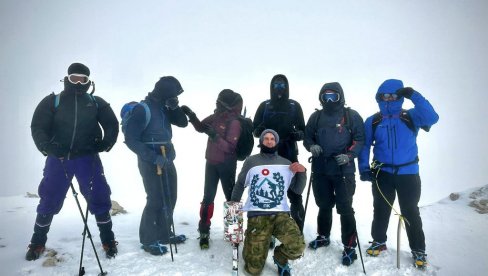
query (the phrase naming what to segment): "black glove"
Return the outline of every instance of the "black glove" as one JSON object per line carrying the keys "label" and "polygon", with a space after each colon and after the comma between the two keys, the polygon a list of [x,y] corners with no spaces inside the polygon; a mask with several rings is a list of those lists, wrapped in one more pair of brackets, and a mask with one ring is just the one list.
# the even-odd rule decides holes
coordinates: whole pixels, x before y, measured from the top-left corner
{"label": "black glove", "polygon": [[217,134],[213,127],[207,124],[205,124],[204,127],[204,132],[209,136],[211,140],[214,140],[216,138]]}
{"label": "black glove", "polygon": [[311,152],[313,157],[318,157],[323,151],[321,147],[319,145],[315,144],[311,146],[310,147],[310,152]]}
{"label": "black glove", "polygon": [[360,180],[363,181],[373,182],[374,177],[372,172],[369,170],[365,171],[360,173]]}
{"label": "black glove", "polygon": [[181,107],[182,111],[188,116],[190,122],[192,122],[196,120],[197,118],[196,114],[188,107],[189,106],[184,105],[182,106]]}
{"label": "black glove", "polygon": [[107,152],[111,150],[112,146],[107,142],[103,140],[96,142],[96,151],[99,152]]}
{"label": "black glove", "polygon": [[304,132],[300,130],[293,132],[290,133],[290,138],[295,141],[299,141],[303,140],[304,136]]}
{"label": "black glove", "polygon": [[170,110],[174,110],[179,107],[178,106],[179,102],[178,97],[171,97],[173,98],[168,98],[165,102],[165,106],[169,108]]}
{"label": "black glove", "polygon": [[265,129],[263,126],[258,126],[260,127],[256,127],[253,131],[253,135],[257,138],[259,138],[261,134]]}
{"label": "black glove", "polygon": [[68,150],[58,143],[56,142],[51,142],[53,143],[49,143],[45,144],[45,145],[41,151],[45,156],[50,155],[54,156],[58,158],[63,157],[67,154]]}
{"label": "black glove", "polygon": [[414,90],[410,87],[404,87],[406,88],[401,88],[396,91],[396,93],[398,96],[402,96],[408,99],[410,99],[413,94]]}

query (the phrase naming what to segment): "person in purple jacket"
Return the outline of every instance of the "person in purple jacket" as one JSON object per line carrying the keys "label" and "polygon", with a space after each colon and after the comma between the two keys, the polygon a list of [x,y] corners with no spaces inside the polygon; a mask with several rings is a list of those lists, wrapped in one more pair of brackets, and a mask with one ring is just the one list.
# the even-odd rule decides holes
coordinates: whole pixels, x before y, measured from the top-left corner
{"label": "person in purple jacket", "polygon": [[237,119],[242,109],[243,100],[239,94],[229,89],[224,89],[219,94],[216,103],[216,110],[209,116],[200,122],[195,113],[188,106],[182,106],[183,111],[187,114],[189,120],[198,132],[205,133],[209,136],[205,156],[206,160],[205,175],[204,194],[200,209],[200,219],[199,223],[200,241],[200,245],[201,249],[209,249],[209,237],[211,221],[213,214],[215,197],[219,180],[220,180],[226,200],[230,200],[235,183],[236,169],[237,164],[236,147],[241,131],[239,119]]}

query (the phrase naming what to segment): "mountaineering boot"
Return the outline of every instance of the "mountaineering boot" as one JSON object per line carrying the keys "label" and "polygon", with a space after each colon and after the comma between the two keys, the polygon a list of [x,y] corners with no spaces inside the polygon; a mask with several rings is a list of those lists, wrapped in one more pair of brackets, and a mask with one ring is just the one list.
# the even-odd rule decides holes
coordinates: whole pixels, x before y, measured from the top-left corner
{"label": "mountaineering boot", "polygon": [[291,268],[289,266],[288,262],[283,265],[279,263],[276,259],[276,258],[273,257],[274,263],[277,265],[278,269],[278,275],[283,276],[290,276],[291,274]]}
{"label": "mountaineering boot", "polygon": [[414,266],[420,269],[424,269],[426,267],[427,263],[426,258],[427,254],[424,253],[426,252],[422,250],[418,250],[416,251],[412,251],[412,257],[414,261]]}
{"label": "mountaineering boot", "polygon": [[310,242],[308,247],[315,250],[320,247],[325,247],[329,245],[330,243],[330,238],[322,235],[318,235],[316,239],[315,240]]}
{"label": "mountaineering boot", "polygon": [[385,243],[383,242],[372,241],[371,244],[371,245],[366,251],[367,254],[371,256],[375,257],[379,255],[381,251],[385,251],[387,248]]}
{"label": "mountaineering boot", "polygon": [[200,233],[200,242],[199,242],[201,250],[209,249],[209,233]]}
{"label": "mountaineering boot", "polygon": [[351,247],[344,247],[344,249],[342,253],[342,264],[346,266],[348,266],[352,264],[357,258],[357,254],[356,253],[355,248]]}
{"label": "mountaineering boot", "polygon": [[142,245],[141,248],[152,255],[158,256],[163,255],[168,252],[168,248],[164,245],[162,244],[158,241],[156,241],[155,243]]}
{"label": "mountaineering boot", "polygon": [[170,236],[169,241],[172,244],[180,244],[185,242],[187,238],[185,238],[187,237],[183,234],[179,235],[174,235]]}
{"label": "mountaineering boot", "polygon": [[37,260],[45,250],[45,246],[43,245],[30,244],[28,247],[28,250],[25,256],[25,258],[28,262],[29,261]]}
{"label": "mountaineering boot", "polygon": [[117,241],[113,240],[112,241],[105,243],[103,243],[103,248],[108,259],[113,258],[117,255],[118,251],[117,247],[118,243]]}

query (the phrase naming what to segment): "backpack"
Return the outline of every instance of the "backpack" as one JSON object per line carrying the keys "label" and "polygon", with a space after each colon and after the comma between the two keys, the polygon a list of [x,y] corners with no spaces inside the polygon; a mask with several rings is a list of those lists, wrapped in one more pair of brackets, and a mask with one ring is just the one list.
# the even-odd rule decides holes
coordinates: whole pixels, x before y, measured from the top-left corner
{"label": "backpack", "polygon": [[123,105],[123,106],[120,113],[121,121],[122,131],[125,135],[125,133],[129,119],[132,117],[134,108],[138,105],[142,105],[144,108],[146,117],[145,124],[144,128],[146,128],[151,118],[151,113],[148,105],[144,101],[138,102],[132,101]]}
{"label": "backpack", "polygon": [[[55,97],[54,102],[54,109],[56,110],[58,107],[60,103],[60,94],[55,94],[54,97]],[[95,103],[95,104],[98,109],[98,104],[95,98],[92,94],[90,94],[86,93],[88,94],[84,94],[89,97],[92,102]]]}
{"label": "backpack", "polygon": [[[415,127],[413,123],[410,115],[407,110],[403,109],[402,110],[399,116],[400,120],[404,123],[405,123],[408,128],[416,135],[418,134],[418,130]],[[372,137],[374,137],[376,129],[379,124],[382,120],[383,119],[383,115],[379,112],[378,112],[373,115],[372,124]],[[430,126],[421,126],[422,129],[427,132],[430,130]]]}
{"label": "backpack", "polygon": [[[265,122],[269,117],[274,115],[277,114],[287,114],[289,113],[281,112],[268,112],[268,107],[270,104],[270,100],[267,100],[265,103],[265,107],[263,112],[262,121],[263,122]],[[290,101],[288,101],[288,102],[290,106],[290,112],[292,116],[290,116],[294,119],[296,116],[296,106],[294,102]]]}
{"label": "backpack", "polygon": [[254,146],[253,128],[253,124],[252,120],[241,115],[238,115],[237,119],[240,123],[241,130],[240,135],[238,139],[236,147],[236,151],[237,159],[241,161],[245,160],[251,153]]}

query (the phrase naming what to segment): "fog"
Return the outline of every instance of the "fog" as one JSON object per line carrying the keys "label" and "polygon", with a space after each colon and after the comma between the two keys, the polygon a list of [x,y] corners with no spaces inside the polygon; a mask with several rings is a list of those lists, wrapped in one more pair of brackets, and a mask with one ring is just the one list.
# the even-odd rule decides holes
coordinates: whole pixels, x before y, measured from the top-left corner
{"label": "fog", "polygon": [[[0,4],[0,91],[2,98],[0,122],[1,128],[1,196],[36,192],[41,178],[45,159],[37,150],[30,135],[30,124],[34,110],[41,99],[52,92],[59,93],[64,85],[60,82],[72,62],[82,62],[90,68],[92,80],[96,83],[96,94],[109,102],[117,115],[125,102],[143,99],[161,76],[172,75],[179,79],[185,91],[180,98],[180,103],[189,105],[201,119],[214,111],[217,94],[226,87],[242,94],[248,115],[252,117],[260,102],[269,98],[269,82],[276,73],[286,74],[290,83],[290,97],[301,103],[306,120],[319,105],[318,92],[325,82],[339,81],[344,89],[347,104],[366,118],[379,110],[374,98],[378,86],[386,79],[396,78],[420,92],[430,101],[440,116],[440,121],[428,133],[421,131],[418,138],[422,186],[421,204],[429,204],[447,196],[451,192],[487,184],[488,166],[484,159],[487,151],[488,124],[484,121],[488,114],[483,104],[488,101],[485,82],[488,75],[488,32],[484,29],[488,24],[488,4],[484,1],[274,1],[114,1],[68,1],[2,0]],[[197,133],[190,127],[183,129],[173,128],[173,140],[177,153],[176,164],[179,176],[180,194],[179,202],[195,198],[196,205],[203,193],[204,154],[207,136]],[[115,199],[144,194],[134,154],[124,145],[121,134],[112,152],[100,154]],[[309,155],[300,143],[300,160],[305,163]],[[192,196],[185,195],[190,187],[194,191]],[[371,184],[357,181],[359,186]],[[404,107],[412,107],[407,100]]]}

